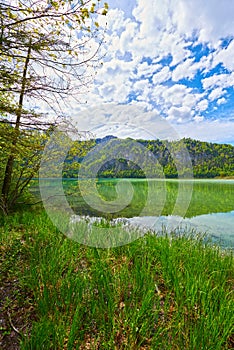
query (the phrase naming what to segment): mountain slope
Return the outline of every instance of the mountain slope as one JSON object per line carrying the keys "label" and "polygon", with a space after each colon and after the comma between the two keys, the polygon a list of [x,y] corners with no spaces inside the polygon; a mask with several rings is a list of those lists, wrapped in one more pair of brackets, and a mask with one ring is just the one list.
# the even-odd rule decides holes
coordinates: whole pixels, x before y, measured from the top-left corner
{"label": "mountain slope", "polygon": [[[234,149],[233,145],[204,142],[186,138],[179,141],[143,140],[119,139],[110,135],[102,139],[93,140],[83,153],[81,158],[70,154],[65,162],[63,176],[68,178],[77,176],[81,161],[85,160],[86,171],[92,176],[95,173],[99,177],[117,178],[132,177],[136,178],[149,177],[162,177],[162,170],[165,177],[174,178],[178,177],[178,164],[181,169],[180,173],[186,177],[189,170],[183,165],[191,161],[193,176],[197,178],[213,178],[219,176],[223,177],[228,176],[234,176]],[[150,171],[148,168],[147,158],[150,153],[154,153],[155,165]],[[86,156],[89,151],[91,151],[87,160]],[[79,149],[79,141],[76,148]],[[147,174],[144,173],[146,168]],[[186,148],[188,152],[184,152]],[[138,156],[135,157],[136,152]]]}

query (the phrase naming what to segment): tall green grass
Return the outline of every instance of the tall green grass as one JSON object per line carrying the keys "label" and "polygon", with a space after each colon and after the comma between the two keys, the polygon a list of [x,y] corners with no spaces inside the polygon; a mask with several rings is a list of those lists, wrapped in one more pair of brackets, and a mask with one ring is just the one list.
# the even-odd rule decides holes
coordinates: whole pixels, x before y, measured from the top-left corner
{"label": "tall green grass", "polygon": [[76,349],[174,349],[230,349],[233,335],[234,313],[233,291],[234,281],[233,257],[231,252],[225,252],[207,243],[201,238],[190,235],[167,235],[158,237],[150,233],[128,245],[110,249],[100,249],[83,246],[62,235],[53,225],[44,212],[34,213],[25,212],[5,219],[1,231],[1,244],[4,248],[1,262],[3,274],[13,278],[16,274],[23,289],[31,295],[35,315],[30,332],[21,338],[20,348],[24,350],[59,349],[71,350]]}

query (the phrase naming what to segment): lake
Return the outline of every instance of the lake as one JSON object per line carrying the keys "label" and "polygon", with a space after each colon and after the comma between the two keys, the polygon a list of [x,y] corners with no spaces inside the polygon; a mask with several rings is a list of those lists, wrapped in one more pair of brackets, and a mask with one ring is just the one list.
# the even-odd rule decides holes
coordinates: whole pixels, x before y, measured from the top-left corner
{"label": "lake", "polygon": [[79,181],[72,179],[63,179],[62,183],[63,189],[60,185],[61,180],[51,179],[43,179],[40,185],[43,189],[44,195],[53,198],[53,205],[60,207],[64,204],[60,201],[62,192],[66,193],[66,199],[69,207],[71,207],[76,215],[80,216],[101,217],[109,219],[124,218],[133,225],[137,225],[152,230],[159,232],[163,230],[190,229],[205,233],[215,241],[223,246],[234,247],[234,180],[174,180],[168,179],[164,180],[150,179],[110,179],[88,180]]}

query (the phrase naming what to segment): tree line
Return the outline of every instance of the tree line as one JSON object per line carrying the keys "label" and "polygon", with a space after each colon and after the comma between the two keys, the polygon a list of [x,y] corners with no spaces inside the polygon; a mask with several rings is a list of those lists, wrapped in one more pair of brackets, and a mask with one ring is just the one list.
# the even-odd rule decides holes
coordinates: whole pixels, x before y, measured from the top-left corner
{"label": "tree line", "polygon": [[[177,141],[147,140],[134,140],[143,146],[143,148],[153,153],[156,161],[153,169],[148,169],[147,160],[144,165],[145,157],[143,153],[139,157],[142,162],[142,166],[124,158],[118,158],[108,159],[104,146],[102,151],[98,152],[96,156],[94,151],[91,163],[86,165],[86,173],[92,175],[93,168],[99,169],[97,176],[101,178],[142,178],[146,177],[144,170],[147,172],[147,176],[154,178],[165,176],[167,178],[178,178],[178,175],[186,177],[191,175],[197,178],[209,178],[234,176],[234,147],[229,144],[220,144],[200,141],[187,138]],[[64,164],[63,173],[63,178],[77,178],[78,172],[85,155],[99,144],[103,142],[100,138],[92,141],[80,143],[78,140],[74,149],[68,155]],[[116,138],[109,136],[107,146],[112,150],[112,154],[118,154],[118,147],[122,149],[126,147],[126,140],[118,140],[118,143],[115,142]],[[190,175],[190,169],[186,169],[186,163],[183,158],[184,148],[189,152],[185,155],[191,159],[192,173]],[[175,157],[170,152],[171,147],[174,150]],[[134,149],[130,148],[130,152],[134,153]],[[180,165],[180,173],[177,172]],[[103,143],[107,142],[105,137]],[[129,139],[131,146],[132,144],[131,139]],[[74,150],[76,154],[74,157]]]}

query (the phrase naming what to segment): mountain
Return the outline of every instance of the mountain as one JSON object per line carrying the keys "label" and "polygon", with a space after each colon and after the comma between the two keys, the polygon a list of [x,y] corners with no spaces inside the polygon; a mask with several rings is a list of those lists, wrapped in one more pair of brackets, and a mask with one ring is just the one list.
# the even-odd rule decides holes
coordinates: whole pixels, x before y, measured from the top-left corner
{"label": "mountain", "polygon": [[[111,135],[93,140],[85,145],[85,150],[80,158],[75,155],[69,155],[65,163],[63,177],[77,177],[78,171],[81,161],[85,161],[86,173],[94,176],[108,178],[132,178],[157,177],[178,178],[178,168],[181,176],[188,177],[192,175],[187,166],[190,162],[194,178],[208,178],[234,176],[234,146],[227,144],[221,144],[205,142],[186,138],[178,141],[146,140],[120,139]],[[79,141],[76,148],[79,149]],[[88,158],[85,156],[89,152]],[[84,150],[84,141],[82,144]]]}
{"label": "mountain", "polygon": [[102,143],[107,142],[113,139],[117,139],[117,137],[112,135],[108,135],[102,138],[97,138],[93,141],[97,142],[95,143],[98,144]]}

